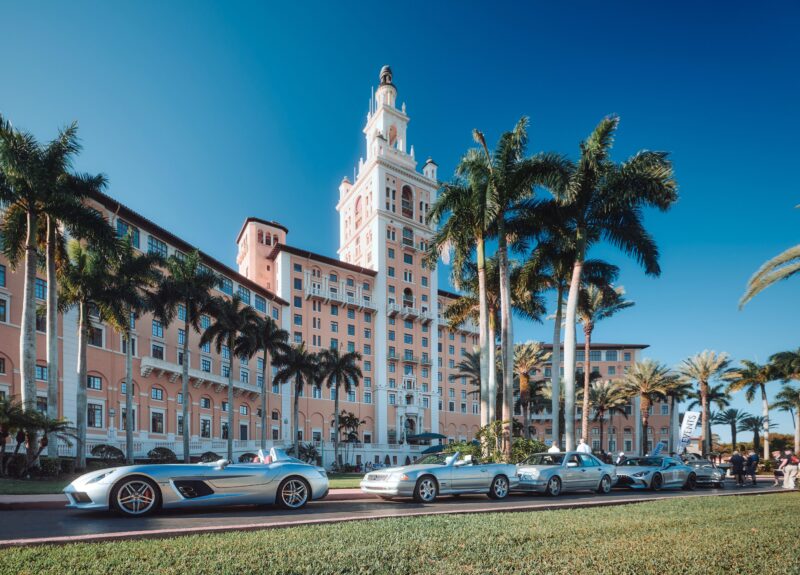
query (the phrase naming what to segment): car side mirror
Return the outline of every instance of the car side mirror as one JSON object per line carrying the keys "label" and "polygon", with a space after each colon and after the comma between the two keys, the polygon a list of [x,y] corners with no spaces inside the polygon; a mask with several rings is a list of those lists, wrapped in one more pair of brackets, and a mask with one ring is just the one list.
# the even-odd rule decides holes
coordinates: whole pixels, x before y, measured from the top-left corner
{"label": "car side mirror", "polygon": [[573,461],[569,461],[571,462],[567,462],[567,467],[572,468],[578,467],[578,463]]}

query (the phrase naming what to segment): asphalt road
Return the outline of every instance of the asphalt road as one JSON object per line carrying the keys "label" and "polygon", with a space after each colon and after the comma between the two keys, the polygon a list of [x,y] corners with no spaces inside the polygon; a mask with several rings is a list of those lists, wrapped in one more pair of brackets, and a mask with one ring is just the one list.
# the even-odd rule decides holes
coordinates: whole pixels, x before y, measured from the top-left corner
{"label": "asphalt road", "polygon": [[374,499],[311,502],[301,511],[286,511],[272,507],[243,507],[196,511],[186,510],[168,510],[148,517],[138,518],[119,517],[105,512],[84,512],[66,509],[50,510],[0,511],[0,547],[24,544],[56,543],[179,535],[203,531],[250,530],[340,521],[417,515],[538,510],[582,506],[611,505],[680,497],[770,493],[783,490],[774,488],[767,481],[755,487],[735,488],[729,482],[725,489],[698,488],[694,493],[678,490],[665,490],[658,492],[615,490],[605,497],[590,493],[573,493],[554,498],[537,495],[513,495],[502,501],[493,501],[484,496],[443,497],[434,504],[418,504],[407,500],[386,501]]}

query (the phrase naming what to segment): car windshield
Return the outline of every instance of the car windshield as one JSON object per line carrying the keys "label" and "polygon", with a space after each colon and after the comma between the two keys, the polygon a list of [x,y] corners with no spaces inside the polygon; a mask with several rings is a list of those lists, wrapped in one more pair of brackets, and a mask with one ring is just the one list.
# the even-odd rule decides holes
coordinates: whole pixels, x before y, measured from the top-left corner
{"label": "car windshield", "polygon": [[454,454],[436,453],[438,454],[431,454],[423,456],[418,459],[413,463],[416,465],[445,465],[448,463],[448,459],[453,457]]}
{"label": "car windshield", "polygon": [[663,458],[647,457],[643,457],[641,458],[633,458],[625,460],[622,464],[624,466],[636,466],[657,467],[661,467],[663,463]]}
{"label": "car windshield", "polygon": [[544,453],[540,454],[535,454],[527,458],[527,459],[522,463],[528,465],[557,466],[561,465],[564,458],[564,454],[552,453]]}

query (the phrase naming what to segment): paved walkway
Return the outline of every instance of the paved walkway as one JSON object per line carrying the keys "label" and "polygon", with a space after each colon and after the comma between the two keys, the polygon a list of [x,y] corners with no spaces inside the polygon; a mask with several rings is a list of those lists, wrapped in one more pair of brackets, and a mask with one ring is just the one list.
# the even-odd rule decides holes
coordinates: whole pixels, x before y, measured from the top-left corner
{"label": "paved walkway", "polygon": [[484,496],[443,497],[433,505],[418,504],[410,501],[386,501],[353,493],[349,499],[327,499],[310,503],[300,511],[288,511],[270,507],[243,507],[212,510],[171,510],[140,518],[121,517],[105,512],[84,512],[66,509],[10,510],[0,512],[0,547],[20,545],[54,544],[177,536],[200,533],[263,529],[393,517],[467,513],[506,512],[616,505],[667,499],[715,496],[760,495],[785,492],[768,484],[751,487],[736,488],[729,483],[726,489],[700,489],[696,491],[668,490],[656,492],[617,490],[605,496],[588,493],[565,494],[557,498],[541,496],[513,495],[502,501],[493,501]]}

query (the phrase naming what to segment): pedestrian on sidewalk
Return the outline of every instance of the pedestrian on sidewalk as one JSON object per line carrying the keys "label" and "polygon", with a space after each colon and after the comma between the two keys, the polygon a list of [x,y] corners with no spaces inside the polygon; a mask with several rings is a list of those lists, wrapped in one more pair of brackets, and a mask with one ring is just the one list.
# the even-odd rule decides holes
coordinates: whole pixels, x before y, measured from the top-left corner
{"label": "pedestrian on sidewalk", "polygon": [[737,449],[730,458],[729,462],[731,466],[731,472],[736,480],[736,485],[739,487],[743,486],[745,460]]}
{"label": "pedestrian on sidewalk", "polygon": [[585,442],[584,438],[580,438],[579,441],[577,448],[576,446],[576,451],[580,453],[592,454],[592,450],[590,446]]}
{"label": "pedestrian on sidewalk", "polygon": [[746,462],[746,468],[745,475],[752,478],[752,484],[754,487],[757,483],[757,471],[758,465],[760,460],[758,454],[754,450],[750,450]]}
{"label": "pedestrian on sidewalk", "polygon": [[772,457],[774,480],[773,487],[777,487],[782,485],[783,481],[784,473],[780,468],[781,464],[781,453],[778,449],[772,452]]}
{"label": "pedestrian on sidewalk", "polygon": [[784,474],[783,489],[794,489],[796,485],[796,479],[798,471],[798,464],[800,461],[790,448],[786,448],[781,459],[781,464],[780,468]]}

